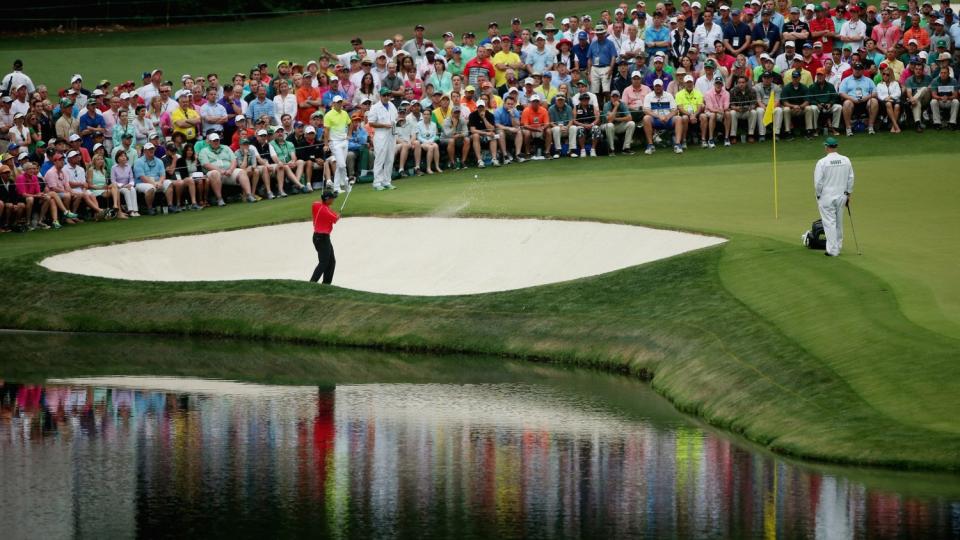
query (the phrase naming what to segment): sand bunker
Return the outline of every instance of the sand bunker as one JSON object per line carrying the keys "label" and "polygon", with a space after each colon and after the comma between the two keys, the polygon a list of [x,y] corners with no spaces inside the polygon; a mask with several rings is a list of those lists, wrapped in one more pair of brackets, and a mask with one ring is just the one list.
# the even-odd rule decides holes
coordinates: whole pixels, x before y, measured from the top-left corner
{"label": "sand bunker", "polygon": [[[339,221],[333,236],[337,262],[334,284],[345,288],[382,293],[431,296],[481,293],[517,289],[601,274],[725,242],[719,238],[626,225],[529,219],[397,218],[350,217]],[[171,281],[210,281],[264,279],[308,280],[317,260],[311,241],[311,223],[305,222],[199,235],[134,242],[80,250],[46,258],[40,264],[53,271],[130,280]]]}

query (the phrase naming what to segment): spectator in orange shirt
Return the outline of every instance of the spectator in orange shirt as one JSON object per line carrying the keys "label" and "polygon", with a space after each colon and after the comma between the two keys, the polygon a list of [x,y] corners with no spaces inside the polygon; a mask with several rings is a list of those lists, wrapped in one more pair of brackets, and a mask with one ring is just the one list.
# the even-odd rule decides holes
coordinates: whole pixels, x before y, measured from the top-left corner
{"label": "spectator in orange shirt", "polygon": [[912,23],[909,29],[904,32],[902,39],[903,43],[909,43],[911,39],[916,39],[919,50],[925,50],[929,49],[930,41],[928,31],[920,26],[920,20],[921,18],[919,14],[914,14],[912,17]]}
{"label": "spectator in orange shirt", "polygon": [[550,149],[552,145],[552,136],[548,111],[541,103],[541,98],[539,94],[534,94],[530,99],[529,105],[525,107],[521,115],[521,121],[523,132],[525,151],[528,155],[532,155],[532,143],[538,140],[544,140],[544,153],[550,156]]}
{"label": "spectator in orange shirt", "polygon": [[305,124],[309,123],[312,114],[320,108],[322,97],[321,90],[314,86],[314,81],[313,74],[308,71],[303,74],[300,85],[295,94],[297,103],[297,120]]}

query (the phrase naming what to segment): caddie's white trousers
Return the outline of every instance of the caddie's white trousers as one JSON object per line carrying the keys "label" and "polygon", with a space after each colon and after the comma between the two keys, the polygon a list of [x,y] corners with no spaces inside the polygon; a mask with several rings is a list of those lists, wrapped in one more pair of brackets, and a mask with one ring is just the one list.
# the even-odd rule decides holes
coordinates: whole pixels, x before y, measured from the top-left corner
{"label": "caddie's white trousers", "polygon": [[843,212],[847,197],[843,194],[829,199],[823,194],[818,201],[818,207],[825,233],[826,239],[826,250],[829,255],[839,255],[842,248],[843,236],[843,227],[842,220]]}
{"label": "caddie's white trousers", "polygon": [[375,130],[373,141],[374,151],[374,161],[373,174],[374,178],[373,187],[387,186],[391,184],[396,142],[392,129],[385,129],[379,128]]}

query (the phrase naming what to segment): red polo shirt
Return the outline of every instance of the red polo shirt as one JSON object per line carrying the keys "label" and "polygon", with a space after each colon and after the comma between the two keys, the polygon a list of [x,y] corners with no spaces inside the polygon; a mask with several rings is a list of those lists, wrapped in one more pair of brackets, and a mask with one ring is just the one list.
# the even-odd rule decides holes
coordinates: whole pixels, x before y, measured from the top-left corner
{"label": "red polo shirt", "polygon": [[339,219],[339,215],[334,212],[326,205],[321,201],[315,201],[312,206],[314,232],[320,234],[330,234],[334,225]]}

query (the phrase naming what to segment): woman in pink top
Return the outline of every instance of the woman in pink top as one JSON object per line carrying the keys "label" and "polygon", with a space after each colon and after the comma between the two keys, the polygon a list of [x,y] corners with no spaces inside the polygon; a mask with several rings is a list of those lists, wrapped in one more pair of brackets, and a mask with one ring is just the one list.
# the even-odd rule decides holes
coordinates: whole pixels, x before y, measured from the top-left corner
{"label": "woman in pink top", "polygon": [[724,146],[730,146],[730,140],[729,136],[730,124],[729,110],[730,106],[730,96],[724,85],[723,77],[718,75],[715,79],[713,89],[704,93],[704,111],[701,115],[701,139],[707,142],[709,148],[715,148],[715,137],[716,125],[719,120],[724,126]]}
{"label": "woman in pink top", "polygon": [[35,162],[26,162],[23,167],[24,172],[16,178],[16,190],[25,201],[25,216],[32,215],[33,207],[38,201],[42,204],[40,212],[41,223],[48,214],[52,225],[56,229],[60,229],[59,215],[63,214],[65,221],[72,224],[76,223],[77,215],[67,210],[64,204],[58,196],[48,188],[41,187],[41,181],[38,175],[39,168]]}

